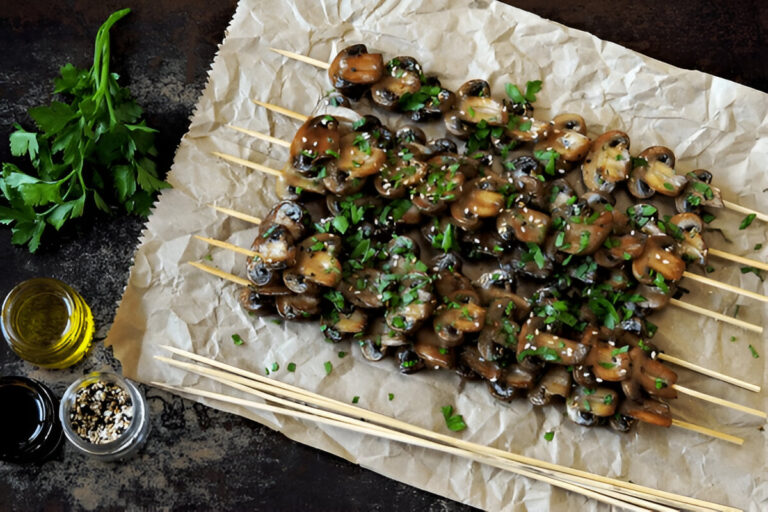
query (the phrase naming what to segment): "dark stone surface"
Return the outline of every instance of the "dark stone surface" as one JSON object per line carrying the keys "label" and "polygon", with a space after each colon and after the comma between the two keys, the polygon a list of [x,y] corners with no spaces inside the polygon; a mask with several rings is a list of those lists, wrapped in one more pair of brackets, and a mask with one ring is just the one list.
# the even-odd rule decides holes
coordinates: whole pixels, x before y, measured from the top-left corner
{"label": "dark stone surface", "polygon": [[[145,509],[193,510],[197,509],[358,510],[462,510],[466,507],[395,482],[324,453],[288,441],[283,436],[244,419],[200,406],[157,390],[144,388],[149,400],[153,427],[148,445],[136,459],[117,465],[93,464],[66,447],[56,459],[39,466],[14,466],[0,462],[0,510]],[[767,58],[768,6],[760,1],[724,2],[692,1],[675,4],[658,0],[621,5],[605,0],[579,0],[566,3],[516,0],[509,3],[681,67],[699,69],[768,92],[768,62]],[[113,35],[113,66],[144,108],[149,125],[159,129],[160,168],[168,168],[196,100],[205,83],[207,70],[237,2],[233,0],[206,1],[132,0],[133,13],[119,23]],[[111,0],[98,2],[29,0],[0,2],[0,147],[0,162],[10,159],[7,138],[14,120],[30,126],[26,109],[50,101],[51,82],[59,66],[69,61],[86,68],[90,63],[94,33],[109,13],[126,5]],[[0,228],[0,296],[4,296],[18,281],[35,276],[52,276],[66,281],[81,292],[94,310],[98,341],[104,338],[126,281],[131,260],[143,223],[143,219],[101,216],[55,234],[47,233],[42,249],[34,256],[10,244],[10,229]],[[0,375],[26,374],[48,383],[59,396],[78,375],[103,366],[120,367],[99,341],[83,362],[66,371],[43,371],[17,359],[4,344],[0,348]],[[9,411],[2,411],[2,421],[9,421]]]}

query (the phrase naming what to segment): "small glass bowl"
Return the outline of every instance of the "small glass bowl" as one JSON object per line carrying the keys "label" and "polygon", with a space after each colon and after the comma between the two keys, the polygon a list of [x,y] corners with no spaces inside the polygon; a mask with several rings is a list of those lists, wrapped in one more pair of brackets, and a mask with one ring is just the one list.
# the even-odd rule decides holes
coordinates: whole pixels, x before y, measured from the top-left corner
{"label": "small glass bowl", "polygon": [[[142,392],[131,382],[112,372],[93,372],[79,379],[67,388],[61,400],[59,410],[59,416],[65,436],[77,450],[94,458],[104,461],[112,461],[125,459],[135,454],[145,442],[148,434],[150,425],[146,401]],[[76,433],[71,424],[70,414],[74,408],[77,392],[81,389],[100,380],[118,386],[129,393],[133,407],[133,416],[130,424],[127,428],[116,440],[102,444],[95,444],[85,440]]]}

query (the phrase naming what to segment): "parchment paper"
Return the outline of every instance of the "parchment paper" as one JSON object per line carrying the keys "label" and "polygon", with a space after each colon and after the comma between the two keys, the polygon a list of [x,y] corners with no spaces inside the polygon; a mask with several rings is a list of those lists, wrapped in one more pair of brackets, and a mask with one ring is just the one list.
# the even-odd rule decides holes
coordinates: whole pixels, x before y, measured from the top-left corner
{"label": "parchment paper", "polygon": [[[441,432],[447,432],[439,407],[453,404],[469,426],[461,438],[598,473],[756,511],[768,509],[765,457],[767,444],[760,420],[686,397],[673,401],[674,416],[747,438],[742,448],[685,431],[641,425],[628,435],[576,426],[564,416],[563,407],[534,408],[523,399],[505,406],[491,398],[483,385],[472,383],[460,390],[458,376],[428,370],[406,378],[398,373],[390,360],[377,365],[365,361],[353,346],[325,344],[315,324],[276,323],[248,316],[236,301],[238,287],[183,264],[212,256],[211,265],[244,276],[244,257],[190,238],[197,233],[249,247],[256,228],[206,207],[208,202],[263,216],[275,199],[274,178],[217,160],[208,153],[217,150],[282,168],[288,151],[231,131],[227,122],[291,139],[299,123],[255,106],[249,99],[260,98],[307,114],[330,85],[325,72],[271,53],[269,47],[288,49],[326,61],[341,48],[360,41],[390,57],[412,55],[453,90],[469,78],[486,78],[500,98],[505,84],[541,79],[545,85],[536,104],[537,118],[548,119],[560,112],[578,112],[586,118],[592,137],[608,129],[622,129],[631,135],[633,154],[657,143],[674,149],[680,169],[710,168],[726,199],[766,211],[768,150],[767,95],[701,72],[682,70],[503,4],[464,0],[426,2],[390,0],[359,2],[328,0],[242,0],[212,67],[210,77],[168,177],[174,188],[164,191],[142,237],[125,294],[107,340],[122,363],[125,375],[143,382],[161,380],[220,391],[219,385],[172,370],[153,359],[161,344],[170,344],[259,372],[277,362],[282,369],[271,376],[347,402],[360,395],[359,405]],[[318,447],[388,476],[465,503],[491,510],[599,510],[595,503],[507,473],[418,449],[214,403],[208,404],[252,418],[300,442]],[[660,327],[655,341],[668,352],[710,368],[763,385],[767,356],[765,338],[671,307],[653,319]],[[715,247],[764,260],[768,259],[768,244],[757,253],[752,246],[766,240],[766,225],[757,221],[746,231],[737,231],[740,215],[721,211],[713,226],[726,228],[732,245],[713,234],[707,236]],[[742,301],[738,318],[766,325],[765,305],[687,282],[690,302],[729,314]],[[755,394],[676,368],[684,385],[767,410],[766,392]],[[768,289],[752,274],[742,275],[736,265],[719,262],[712,277],[765,293]],[[246,343],[235,347],[230,336],[239,333]],[[325,361],[333,362],[333,374],[325,376]],[[762,355],[758,360],[750,356],[749,343]],[[550,429],[556,433],[552,443],[542,438]],[[295,374],[284,371],[289,362],[297,364]],[[352,354],[340,360],[339,349]]]}

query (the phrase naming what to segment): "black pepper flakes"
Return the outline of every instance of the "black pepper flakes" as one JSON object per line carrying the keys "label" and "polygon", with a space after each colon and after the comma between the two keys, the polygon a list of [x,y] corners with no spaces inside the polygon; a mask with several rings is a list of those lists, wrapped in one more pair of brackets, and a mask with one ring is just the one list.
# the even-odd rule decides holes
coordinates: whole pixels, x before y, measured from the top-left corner
{"label": "black pepper flakes", "polygon": [[93,444],[105,444],[117,440],[129,427],[133,418],[133,404],[128,392],[121,387],[115,384],[99,380],[89,384],[78,390],[75,397],[75,403],[70,413],[70,421],[72,430],[82,439]]}

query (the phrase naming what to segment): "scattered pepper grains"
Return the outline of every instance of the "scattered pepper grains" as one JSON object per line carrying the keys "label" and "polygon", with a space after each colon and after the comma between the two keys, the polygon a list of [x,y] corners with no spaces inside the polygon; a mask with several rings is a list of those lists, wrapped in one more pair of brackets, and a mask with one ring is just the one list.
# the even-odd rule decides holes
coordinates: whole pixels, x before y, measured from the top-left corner
{"label": "scattered pepper grains", "polygon": [[70,413],[70,420],[73,431],[82,439],[93,444],[105,444],[117,440],[129,427],[133,418],[133,405],[129,393],[121,387],[112,383],[99,380],[88,385],[77,391],[74,406]]}

